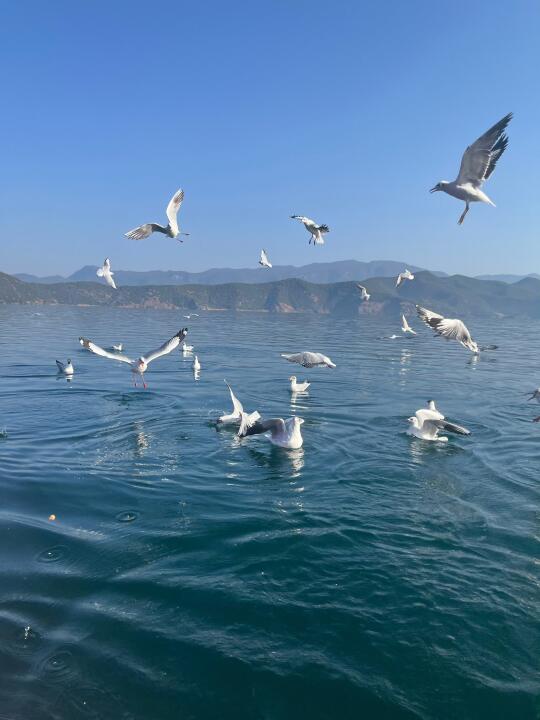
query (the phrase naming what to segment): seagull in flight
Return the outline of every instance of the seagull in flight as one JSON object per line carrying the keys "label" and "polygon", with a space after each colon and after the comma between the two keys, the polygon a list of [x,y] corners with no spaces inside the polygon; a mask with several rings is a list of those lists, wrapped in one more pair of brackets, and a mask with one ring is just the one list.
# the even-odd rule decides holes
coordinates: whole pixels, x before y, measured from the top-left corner
{"label": "seagull in flight", "polygon": [[532,392],[528,398],[529,401],[534,399],[535,400],[539,403],[540,403],[540,388],[535,389],[537,390],[532,391]]}
{"label": "seagull in flight", "polygon": [[462,321],[458,319],[449,319],[420,306],[416,305],[417,314],[422,321],[439,335],[443,337],[447,340],[457,340],[465,348],[476,354],[480,352],[479,346],[472,338],[468,329]]}
{"label": "seagull in flight", "polygon": [[292,215],[290,219],[297,219],[302,223],[310,234],[309,244],[313,243],[315,245],[324,245],[324,240],[323,235],[329,232],[329,227],[325,224],[320,225],[310,218],[304,216]]}
{"label": "seagull in flight", "polygon": [[262,249],[261,251],[259,263],[262,267],[271,268],[273,267],[272,263],[269,260],[267,255],[266,250]]}
{"label": "seagull in flight", "polygon": [[366,288],[362,285],[358,283],[356,285],[357,288],[360,292],[360,297],[362,301],[367,301],[370,299],[371,295],[368,293]]}
{"label": "seagull in flight", "polygon": [[404,314],[402,314],[402,324],[401,329],[403,333],[412,333],[410,334],[416,335],[417,333],[410,327]]}
{"label": "seagull in flight", "polygon": [[417,410],[414,416],[408,418],[409,426],[407,430],[408,434],[424,440],[433,441],[448,442],[448,437],[440,436],[439,432],[443,430],[457,434],[464,435],[471,435],[470,431],[462,426],[446,421],[444,416],[436,409],[434,401],[430,400],[427,408]]}
{"label": "seagull in flight", "polygon": [[290,354],[281,354],[281,357],[287,360],[301,365],[306,368],[322,367],[335,368],[336,366],[330,359],[330,358],[320,353],[305,351],[300,353]]}
{"label": "seagull in flight", "polygon": [[401,273],[397,276],[395,286],[396,288],[400,286],[404,281],[405,280],[414,280],[415,276],[407,269],[405,269],[405,271]]}
{"label": "seagull in flight", "polygon": [[298,393],[298,392],[302,393],[307,391],[311,384],[306,381],[297,381],[297,377],[293,375],[289,378],[290,384],[290,389],[292,393]]}
{"label": "seagull in flight", "polygon": [[177,238],[179,242],[183,242],[179,236],[183,235],[187,236],[190,233],[180,232],[177,220],[177,215],[184,198],[184,191],[180,188],[172,197],[167,207],[166,212],[168,223],[166,227],[156,223],[147,223],[125,233],[125,236],[134,240],[142,240],[147,238],[154,232],[159,232],[164,234],[171,238]]}
{"label": "seagull in flight", "polygon": [[113,277],[114,274],[111,269],[110,259],[107,257],[104,261],[103,266],[97,269],[96,274],[99,277],[103,277],[108,285],[114,289],[117,289]]}
{"label": "seagull in flight", "polygon": [[440,181],[429,192],[442,191],[456,198],[465,202],[465,208],[457,223],[462,224],[467,213],[471,202],[483,202],[495,206],[491,199],[482,191],[482,185],[492,174],[500,157],[504,152],[508,144],[508,138],[505,131],[514,114],[509,113],[477,139],[472,145],[468,146],[463,155],[458,176],[455,181]]}
{"label": "seagull in flight", "polygon": [[[224,381],[229,390],[233,407],[233,409],[231,413],[220,416],[217,421],[218,424],[233,424],[231,423],[239,424],[241,421],[241,417],[244,412],[243,406],[242,404],[233,393],[232,389],[226,380]],[[247,422],[251,423],[261,418],[260,415],[256,410],[253,413],[247,414]]]}
{"label": "seagull in flight", "polygon": [[71,359],[68,359],[66,364],[56,359],[57,370],[58,368],[58,373],[66,376],[70,376],[74,374],[74,368],[72,364]]}
{"label": "seagull in flight", "polygon": [[86,338],[80,337],[79,341],[82,346],[97,355],[113,360],[125,363],[131,365],[131,371],[134,375],[134,385],[137,386],[136,376],[140,374],[144,389],[147,387],[144,376],[150,362],[169,353],[178,347],[184,340],[187,335],[188,329],[183,328],[171,338],[156,350],[151,351],[144,356],[140,356],[137,360],[133,360],[125,355],[116,352],[112,353],[102,348]]}
{"label": "seagull in flight", "polygon": [[238,437],[242,438],[248,436],[262,434],[266,434],[271,443],[277,446],[287,449],[297,449],[301,447],[303,443],[303,438],[301,432],[301,426],[304,422],[303,418],[296,417],[292,417],[286,420],[280,418],[252,421],[246,413],[242,413],[240,427],[238,433]]}

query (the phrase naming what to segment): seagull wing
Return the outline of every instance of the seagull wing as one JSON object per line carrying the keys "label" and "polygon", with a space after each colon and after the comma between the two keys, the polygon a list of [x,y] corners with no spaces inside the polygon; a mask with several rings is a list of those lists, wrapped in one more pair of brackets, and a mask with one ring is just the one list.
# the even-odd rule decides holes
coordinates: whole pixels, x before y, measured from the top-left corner
{"label": "seagull wing", "polygon": [[137,240],[142,240],[147,238],[154,232],[158,232],[162,233],[167,234],[167,228],[156,223],[147,223],[131,230],[124,235],[130,239]]}
{"label": "seagull wing", "polygon": [[170,201],[167,207],[166,212],[167,217],[170,225],[174,232],[178,231],[177,216],[179,210],[184,198],[184,191],[180,188],[173,196]]}
{"label": "seagull wing", "polygon": [[58,360],[56,360],[57,367],[59,372],[63,372],[65,368],[65,364],[62,362]]}
{"label": "seagull wing", "polygon": [[117,289],[115,282],[112,276],[112,273],[108,273],[105,277],[107,284],[114,289]]}
{"label": "seagull wing", "polygon": [[401,272],[397,277],[395,286],[396,288],[400,286],[403,281],[403,275]]}
{"label": "seagull wing", "polygon": [[445,421],[441,421],[441,428],[447,431],[462,435],[470,435],[471,431],[464,427],[450,422]]}
{"label": "seagull wing", "polygon": [[230,393],[232,404],[233,404],[234,414],[240,417],[243,412],[243,406],[234,394],[230,386],[226,380],[224,381],[228,388]]}
{"label": "seagull wing", "polygon": [[438,334],[447,339],[455,339],[462,343],[470,343],[472,339],[470,333],[464,323],[458,319],[448,319],[444,318],[438,321],[437,325],[435,326],[435,330]]}
{"label": "seagull wing", "polygon": [[156,350],[151,351],[144,356],[143,357],[144,361],[148,364],[154,360],[172,351],[184,340],[187,335],[187,328],[183,328],[171,338]]}
{"label": "seagull wing", "polygon": [[418,316],[425,324],[436,330],[439,321],[444,320],[444,317],[434,312],[420,306],[416,304],[416,308]]}
{"label": "seagull wing", "polygon": [[459,173],[456,183],[461,184],[470,183],[475,186],[480,186],[492,173],[498,160],[508,145],[508,138],[504,132],[513,116],[509,113],[487,131],[465,150],[462,159]]}
{"label": "seagull wing", "polygon": [[80,337],[79,340],[80,344],[86,349],[97,355],[110,359],[130,364],[133,362],[130,358],[122,354],[118,353],[112,353],[102,348],[94,343],[90,340],[86,338]]}
{"label": "seagull wing", "polygon": [[284,433],[286,429],[284,420],[281,418],[273,418],[266,420],[260,420],[250,423],[243,423],[244,426],[240,428],[238,435],[242,437],[270,432],[273,438],[280,433]]}

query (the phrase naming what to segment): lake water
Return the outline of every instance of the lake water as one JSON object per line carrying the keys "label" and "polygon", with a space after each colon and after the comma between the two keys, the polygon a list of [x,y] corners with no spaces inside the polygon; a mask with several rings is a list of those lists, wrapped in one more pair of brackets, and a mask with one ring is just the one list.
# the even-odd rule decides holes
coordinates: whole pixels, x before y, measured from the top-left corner
{"label": "lake water", "polygon": [[[344,320],[326,317],[211,313],[186,321],[179,312],[66,307],[0,306],[1,437],[0,442],[0,719],[7,720],[299,719],[531,719],[539,717],[539,594],[538,527],[540,425],[530,422],[540,410],[524,393],[540,384],[540,323],[475,319],[467,323],[477,341],[501,346],[476,360],[457,344],[444,342],[414,320],[418,337],[402,338],[398,327],[380,319]],[[303,416],[304,447],[297,452],[275,448],[262,437],[238,441],[232,430],[214,428],[212,420],[230,407],[225,377],[248,409],[269,416]],[[126,354],[136,356],[159,345],[185,324],[203,367],[195,382],[189,361],[177,352],[155,362],[147,374],[148,390],[134,389],[128,367],[86,353],[77,342],[82,334],[105,346],[124,341]],[[471,437],[451,436],[446,446],[408,438],[406,418],[433,397],[447,417],[472,429]],[[297,370],[278,353],[315,349],[330,355],[338,369]],[[293,373],[312,382],[309,394],[292,401],[286,380]],[[70,383],[56,377],[55,359],[72,358],[77,372]]]}

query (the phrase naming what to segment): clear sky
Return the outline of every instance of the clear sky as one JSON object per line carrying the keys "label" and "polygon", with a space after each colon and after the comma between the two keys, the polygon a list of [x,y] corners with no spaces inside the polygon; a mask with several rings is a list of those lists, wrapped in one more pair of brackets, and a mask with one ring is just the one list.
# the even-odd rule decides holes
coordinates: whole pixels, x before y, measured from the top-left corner
{"label": "clear sky", "polygon": [[[99,0],[20,0],[2,5],[0,56],[2,72],[0,235],[0,271],[69,274],[85,264],[99,264],[107,254],[117,269],[184,269],[255,266],[262,246],[275,264],[304,264],[312,261],[394,259],[449,272],[540,272],[539,203],[540,114],[539,75],[540,4],[536,0],[355,2],[351,0],[231,0],[227,1]],[[464,205],[441,193],[427,193],[439,179],[455,179],[464,147],[510,110],[514,112],[508,148],[485,189],[498,207],[473,206],[462,228],[456,224]],[[145,221],[163,221],[166,203],[178,186],[186,189],[181,224],[192,235],[182,244],[160,235],[136,244],[122,234]],[[308,247],[304,228],[287,217],[294,213],[310,216],[332,228],[325,247]]]}

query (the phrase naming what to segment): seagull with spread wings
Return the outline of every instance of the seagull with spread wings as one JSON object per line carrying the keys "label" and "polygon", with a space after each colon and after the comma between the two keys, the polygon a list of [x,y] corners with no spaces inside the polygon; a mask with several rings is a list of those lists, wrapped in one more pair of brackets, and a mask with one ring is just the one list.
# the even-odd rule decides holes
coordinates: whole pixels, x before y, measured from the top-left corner
{"label": "seagull with spread wings", "polygon": [[[240,424],[242,413],[244,413],[243,405],[234,394],[231,387],[225,379],[224,381],[228,388],[233,406],[233,409],[231,413],[220,416],[217,420],[217,424],[233,424],[231,423]],[[255,410],[253,413],[247,414],[248,422],[254,422],[260,418],[260,414]]]}
{"label": "seagull with spread wings", "polygon": [[144,389],[147,387],[144,376],[150,362],[169,353],[178,347],[184,340],[187,335],[188,329],[183,328],[171,338],[157,349],[150,352],[143,356],[140,356],[137,360],[133,360],[126,356],[118,352],[112,353],[102,348],[86,338],[80,337],[79,341],[82,346],[95,354],[109,359],[122,362],[130,365],[132,374],[134,372],[134,385],[137,386],[136,377],[140,375]]}
{"label": "seagull with spread wings", "polygon": [[329,357],[317,352],[304,351],[299,353],[289,354],[281,354],[281,357],[291,362],[299,364],[306,368],[322,367],[335,368],[336,366]]}
{"label": "seagull with spread wings", "polygon": [[472,202],[482,202],[495,206],[491,199],[481,190],[483,184],[492,174],[500,157],[504,152],[508,144],[508,138],[505,131],[513,116],[510,112],[481,136],[471,145],[467,147],[463,155],[458,176],[455,181],[442,181],[436,184],[429,192],[442,191],[465,202],[465,208],[457,223],[462,224]]}
{"label": "seagull with spread wings", "polygon": [[479,346],[472,338],[468,329],[462,321],[458,319],[449,319],[416,304],[417,314],[422,321],[439,335],[443,337],[447,340],[457,340],[465,348],[476,354],[480,352]]}
{"label": "seagull with spread wings", "polygon": [[168,223],[166,227],[156,223],[146,223],[126,233],[126,237],[135,240],[142,240],[147,238],[154,232],[159,232],[164,234],[171,238],[176,238],[181,242],[179,235],[189,235],[189,233],[181,232],[178,225],[177,216],[184,198],[184,191],[180,188],[171,199],[167,207],[166,212]]}
{"label": "seagull with spread wings", "polygon": [[103,266],[97,269],[96,274],[99,277],[103,277],[108,285],[114,289],[117,289],[113,277],[114,274],[111,269],[110,259],[107,257],[104,261]]}
{"label": "seagull with spread wings", "polygon": [[269,259],[267,255],[266,250],[262,249],[261,251],[259,263],[262,267],[268,268],[272,268],[273,266]]}
{"label": "seagull with spread wings", "polygon": [[358,283],[356,285],[357,288],[360,292],[360,297],[362,301],[367,301],[369,300],[371,295],[368,293],[366,288],[362,285]]}
{"label": "seagull with spread wings", "polygon": [[416,336],[416,332],[410,327],[406,318],[404,314],[402,314],[402,324],[401,329],[403,333],[410,333]]}
{"label": "seagull with spread wings", "polygon": [[313,243],[315,245],[323,245],[325,241],[324,240],[323,235],[329,232],[329,227],[325,224],[319,224],[307,217],[294,215],[289,218],[299,220],[310,234],[309,244]]}
{"label": "seagull with spread wings", "polygon": [[443,430],[457,434],[464,435],[471,435],[470,431],[462,426],[446,421],[445,416],[437,410],[433,401],[429,401],[428,408],[424,408],[417,410],[414,416],[408,418],[409,426],[407,430],[408,434],[423,440],[432,441],[448,442],[448,437],[440,436],[439,432]]}
{"label": "seagull with spread wings", "polygon": [[404,281],[405,280],[414,280],[415,278],[414,274],[412,274],[408,269],[404,269],[406,270],[402,272],[397,276],[395,286],[396,288],[400,286]]}

